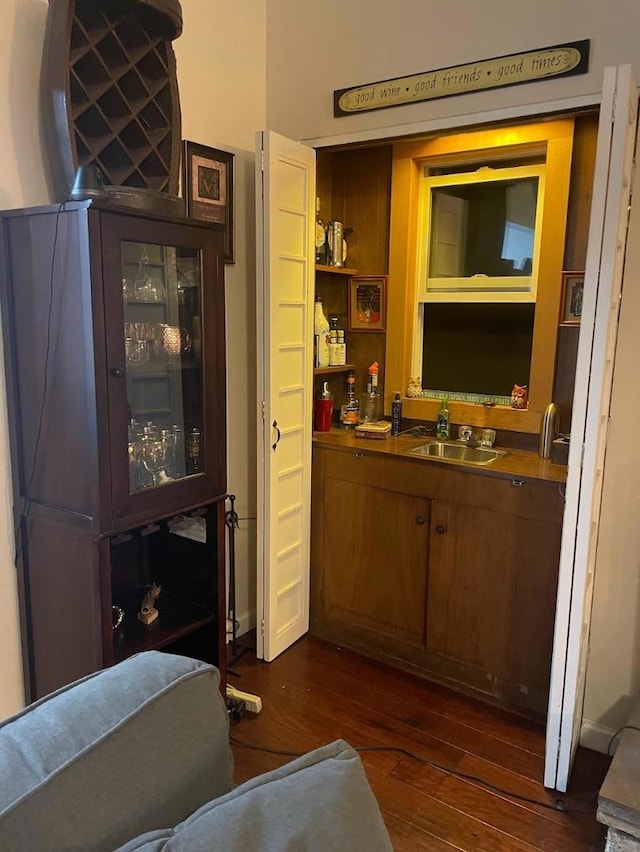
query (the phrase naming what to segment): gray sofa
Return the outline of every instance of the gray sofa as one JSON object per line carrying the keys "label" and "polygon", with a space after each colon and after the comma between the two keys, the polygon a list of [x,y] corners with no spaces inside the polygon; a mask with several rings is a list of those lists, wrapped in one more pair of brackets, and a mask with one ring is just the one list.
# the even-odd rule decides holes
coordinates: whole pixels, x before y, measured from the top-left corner
{"label": "gray sofa", "polygon": [[346,850],[390,850],[392,846],[357,753],[341,740],[321,748],[233,789],[227,713],[219,688],[219,673],[214,667],[188,658],[157,652],[145,652],[70,685],[42,699],[0,725],[0,849],[4,852],[39,852],[43,850],[113,850],[151,852],[158,850],[218,850],[233,851],[264,850]]}

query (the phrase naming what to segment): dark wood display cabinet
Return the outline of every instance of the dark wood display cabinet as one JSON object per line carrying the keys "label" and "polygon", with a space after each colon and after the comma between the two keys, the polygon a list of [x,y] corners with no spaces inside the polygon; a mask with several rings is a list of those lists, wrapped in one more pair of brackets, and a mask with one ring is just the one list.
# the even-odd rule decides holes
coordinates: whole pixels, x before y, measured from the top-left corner
{"label": "dark wood display cabinet", "polygon": [[[18,576],[29,699],[34,699],[72,680],[145,649],[161,649],[196,656],[224,668],[224,547],[226,479],[226,447],[223,229],[186,219],[170,220],[141,212],[85,202],[2,212],[2,312],[12,459]],[[156,619],[147,625],[138,618],[143,598],[153,583],[160,585]]]}

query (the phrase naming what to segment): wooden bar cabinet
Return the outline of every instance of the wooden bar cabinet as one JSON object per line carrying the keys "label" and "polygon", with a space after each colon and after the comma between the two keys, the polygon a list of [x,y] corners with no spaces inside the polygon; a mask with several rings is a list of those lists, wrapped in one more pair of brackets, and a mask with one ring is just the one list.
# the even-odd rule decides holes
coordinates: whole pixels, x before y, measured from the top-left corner
{"label": "wooden bar cabinet", "polygon": [[[224,669],[224,529],[226,485],[224,288],[223,233],[220,227],[185,219],[171,219],[93,201],[2,212],[0,277],[16,536],[16,552],[28,700],[33,700],[75,679],[145,649],[164,649],[205,659]],[[148,625],[138,618],[142,599],[154,583],[162,587],[156,603],[158,616]]]}

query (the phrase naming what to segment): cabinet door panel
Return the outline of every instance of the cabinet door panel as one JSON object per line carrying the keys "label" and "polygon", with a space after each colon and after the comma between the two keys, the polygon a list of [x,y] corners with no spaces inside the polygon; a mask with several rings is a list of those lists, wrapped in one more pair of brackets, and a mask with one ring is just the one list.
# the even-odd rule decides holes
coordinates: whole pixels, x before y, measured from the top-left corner
{"label": "cabinet door panel", "polygon": [[430,554],[427,648],[439,673],[488,692],[512,704],[543,712],[547,696],[560,540],[560,526],[497,512],[434,502],[432,512],[432,536]]}
{"label": "cabinet door panel", "polygon": [[326,610],[332,614],[341,613],[350,621],[389,635],[401,635],[420,644],[425,640],[427,571],[430,507],[429,501],[327,477],[324,481],[323,510],[323,600]]}
{"label": "cabinet door panel", "polygon": [[203,229],[180,223],[153,223],[153,230],[145,220],[102,213],[101,222],[103,292],[105,315],[111,491],[111,513],[114,525],[123,520],[132,521],[218,497],[226,491],[224,328],[224,297],[221,230]]}

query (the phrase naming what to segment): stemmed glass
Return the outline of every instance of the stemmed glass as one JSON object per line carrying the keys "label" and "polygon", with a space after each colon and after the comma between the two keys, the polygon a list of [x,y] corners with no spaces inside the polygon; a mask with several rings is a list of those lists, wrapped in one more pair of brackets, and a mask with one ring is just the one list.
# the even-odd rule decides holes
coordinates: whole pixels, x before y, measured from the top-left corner
{"label": "stemmed glass", "polygon": [[144,436],[142,441],[141,452],[141,459],[143,467],[152,476],[154,485],[162,485],[172,480],[167,474],[166,469],[171,460],[168,453],[168,445],[166,441],[161,438],[156,438],[149,436]]}
{"label": "stemmed glass", "polygon": [[134,282],[134,289],[135,297],[138,301],[147,302],[153,302],[158,301],[158,292],[149,272],[149,258],[146,246],[142,252]]}

